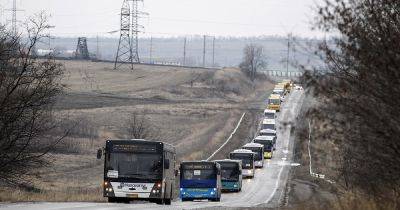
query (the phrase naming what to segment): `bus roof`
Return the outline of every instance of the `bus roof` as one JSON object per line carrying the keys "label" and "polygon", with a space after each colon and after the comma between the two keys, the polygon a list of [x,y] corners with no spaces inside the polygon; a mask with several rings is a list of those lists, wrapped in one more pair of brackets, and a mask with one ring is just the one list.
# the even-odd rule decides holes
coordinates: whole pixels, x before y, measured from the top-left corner
{"label": "bus roof", "polygon": [[246,147],[251,148],[255,147],[253,148],[258,148],[265,147],[261,144],[252,142],[253,143],[248,143],[243,146],[243,148]]}
{"label": "bus roof", "polygon": [[274,113],[275,115],[276,111],[277,110],[266,109],[265,108],[264,113]]}
{"label": "bus roof", "polygon": [[268,141],[273,140],[273,137],[269,136],[258,136],[253,140],[263,140]]}
{"label": "bus roof", "polygon": [[225,159],[221,160],[215,160],[215,162],[220,163],[238,163],[238,164],[242,163],[242,160],[236,160],[228,159]]}
{"label": "bus roof", "polygon": [[263,119],[263,120],[262,124],[276,124],[275,119]]}
{"label": "bus roof", "polygon": [[269,98],[270,99],[280,99],[280,95],[276,94],[271,94]]}
{"label": "bus roof", "polygon": [[237,149],[231,152],[232,153],[244,153],[245,154],[250,153],[254,154],[254,152],[250,150],[246,149]]}
{"label": "bus roof", "polygon": [[277,133],[276,130],[270,129],[262,129],[262,131],[261,129],[259,133],[271,133],[276,134]]}

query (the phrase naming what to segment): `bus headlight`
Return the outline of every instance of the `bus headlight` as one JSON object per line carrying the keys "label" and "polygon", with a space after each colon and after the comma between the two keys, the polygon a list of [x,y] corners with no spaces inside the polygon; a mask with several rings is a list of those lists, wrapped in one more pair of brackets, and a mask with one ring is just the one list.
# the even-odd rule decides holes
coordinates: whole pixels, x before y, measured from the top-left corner
{"label": "bus headlight", "polygon": [[248,174],[252,174],[252,170],[248,170]]}
{"label": "bus headlight", "polygon": [[213,191],[209,194],[214,195],[216,193]]}

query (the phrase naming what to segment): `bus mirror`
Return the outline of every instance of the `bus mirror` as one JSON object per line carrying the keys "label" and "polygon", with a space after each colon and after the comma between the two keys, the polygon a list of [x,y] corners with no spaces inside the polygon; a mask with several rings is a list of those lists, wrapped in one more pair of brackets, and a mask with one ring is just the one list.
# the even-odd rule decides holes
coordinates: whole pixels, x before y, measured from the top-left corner
{"label": "bus mirror", "polygon": [[177,170],[175,170],[175,176],[178,176],[179,175],[179,171]]}
{"label": "bus mirror", "polygon": [[104,150],[100,149],[97,151],[97,159],[101,159],[103,151]]}
{"label": "bus mirror", "polygon": [[165,169],[169,169],[170,167],[170,163],[169,159],[165,159],[164,163],[164,167]]}

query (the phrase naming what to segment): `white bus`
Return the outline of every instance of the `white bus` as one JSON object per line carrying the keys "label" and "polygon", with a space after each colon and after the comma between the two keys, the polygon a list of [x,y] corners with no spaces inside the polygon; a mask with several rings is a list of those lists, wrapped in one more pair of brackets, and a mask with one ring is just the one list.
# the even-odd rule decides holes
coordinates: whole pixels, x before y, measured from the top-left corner
{"label": "white bus", "polygon": [[275,119],[276,117],[276,110],[266,109],[264,111],[264,118],[267,119]]}
{"label": "white bus", "polygon": [[255,153],[250,150],[244,149],[237,149],[230,153],[230,159],[235,160],[241,160],[242,162],[242,176],[245,177],[253,178],[254,177],[255,169],[254,159],[255,157]]}
{"label": "white bus", "polygon": [[264,145],[257,143],[247,143],[241,148],[243,149],[247,149],[253,151],[255,154],[255,167],[260,168],[262,168],[264,164]]}
{"label": "white bus", "polygon": [[275,119],[263,119],[262,124],[261,130],[262,129],[263,130],[265,129],[276,130],[276,123]]}

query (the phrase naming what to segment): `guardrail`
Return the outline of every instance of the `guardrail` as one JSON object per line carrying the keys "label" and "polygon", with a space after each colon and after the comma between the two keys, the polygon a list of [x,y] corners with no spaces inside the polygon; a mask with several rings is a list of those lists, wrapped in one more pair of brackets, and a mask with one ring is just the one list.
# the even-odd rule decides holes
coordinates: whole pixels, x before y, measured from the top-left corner
{"label": "guardrail", "polygon": [[240,125],[243,120],[246,113],[247,112],[244,112],[241,117],[238,123],[233,131],[224,143],[212,154],[211,155],[211,156],[206,159],[208,161],[212,159],[224,146],[228,143],[236,132]]}

